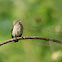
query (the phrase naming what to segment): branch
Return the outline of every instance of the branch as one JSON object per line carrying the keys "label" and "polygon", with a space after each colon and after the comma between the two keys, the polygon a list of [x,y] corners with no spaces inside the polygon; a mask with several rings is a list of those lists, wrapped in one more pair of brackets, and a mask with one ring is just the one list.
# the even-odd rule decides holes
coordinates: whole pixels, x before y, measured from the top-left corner
{"label": "branch", "polygon": [[[23,40],[26,39],[37,39],[50,41],[56,42],[60,44],[62,44],[62,41],[53,39],[52,38],[48,38],[36,36],[25,36],[27,37],[23,37],[23,38]],[[12,41],[16,40],[16,38],[12,38],[12,39],[7,40],[1,43],[0,42],[0,46],[10,42],[14,42]],[[22,39],[22,38],[22,37],[17,37],[18,40]]]}

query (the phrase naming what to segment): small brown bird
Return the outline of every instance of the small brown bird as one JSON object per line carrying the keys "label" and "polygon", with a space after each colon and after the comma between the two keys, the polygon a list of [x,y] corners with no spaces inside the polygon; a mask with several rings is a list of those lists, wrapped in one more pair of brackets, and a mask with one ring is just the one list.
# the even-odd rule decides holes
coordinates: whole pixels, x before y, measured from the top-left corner
{"label": "small brown bird", "polygon": [[[12,38],[16,38],[15,42],[18,42],[18,39],[15,37],[21,37],[23,32],[23,25],[22,25],[20,20],[17,20],[13,22],[13,25],[11,29],[11,36]],[[23,37],[22,36],[22,38],[23,38]]]}

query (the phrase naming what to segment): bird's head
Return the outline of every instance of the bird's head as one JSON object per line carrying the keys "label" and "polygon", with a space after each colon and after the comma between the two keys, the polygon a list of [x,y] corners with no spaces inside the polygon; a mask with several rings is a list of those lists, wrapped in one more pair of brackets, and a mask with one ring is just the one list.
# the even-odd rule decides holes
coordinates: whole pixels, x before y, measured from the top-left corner
{"label": "bird's head", "polygon": [[19,20],[15,20],[13,23],[13,25],[20,24],[22,22]]}

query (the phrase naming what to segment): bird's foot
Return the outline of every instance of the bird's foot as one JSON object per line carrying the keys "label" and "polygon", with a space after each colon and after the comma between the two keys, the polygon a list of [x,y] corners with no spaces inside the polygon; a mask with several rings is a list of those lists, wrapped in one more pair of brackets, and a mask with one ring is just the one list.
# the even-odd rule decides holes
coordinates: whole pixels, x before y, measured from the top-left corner
{"label": "bird's foot", "polygon": [[22,37],[21,35],[22,39],[25,39]]}
{"label": "bird's foot", "polygon": [[16,40],[13,42],[18,42],[18,41],[17,37]]}

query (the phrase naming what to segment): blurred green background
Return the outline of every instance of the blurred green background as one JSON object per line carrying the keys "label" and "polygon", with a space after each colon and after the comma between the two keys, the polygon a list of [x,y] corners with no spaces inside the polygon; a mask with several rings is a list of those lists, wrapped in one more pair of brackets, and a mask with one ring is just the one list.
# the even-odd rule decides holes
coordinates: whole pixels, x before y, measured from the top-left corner
{"label": "blurred green background", "polygon": [[[6,40],[11,39],[11,34],[10,32],[12,24],[14,20],[21,20],[24,27],[23,36],[38,36],[52,38],[59,40],[62,40],[62,0],[0,0],[0,43]],[[45,41],[45,40],[34,39],[32,40],[33,39],[27,40],[27,39],[25,40],[21,40],[17,43],[13,42],[0,46],[0,62],[62,62],[62,45],[54,42]]]}

